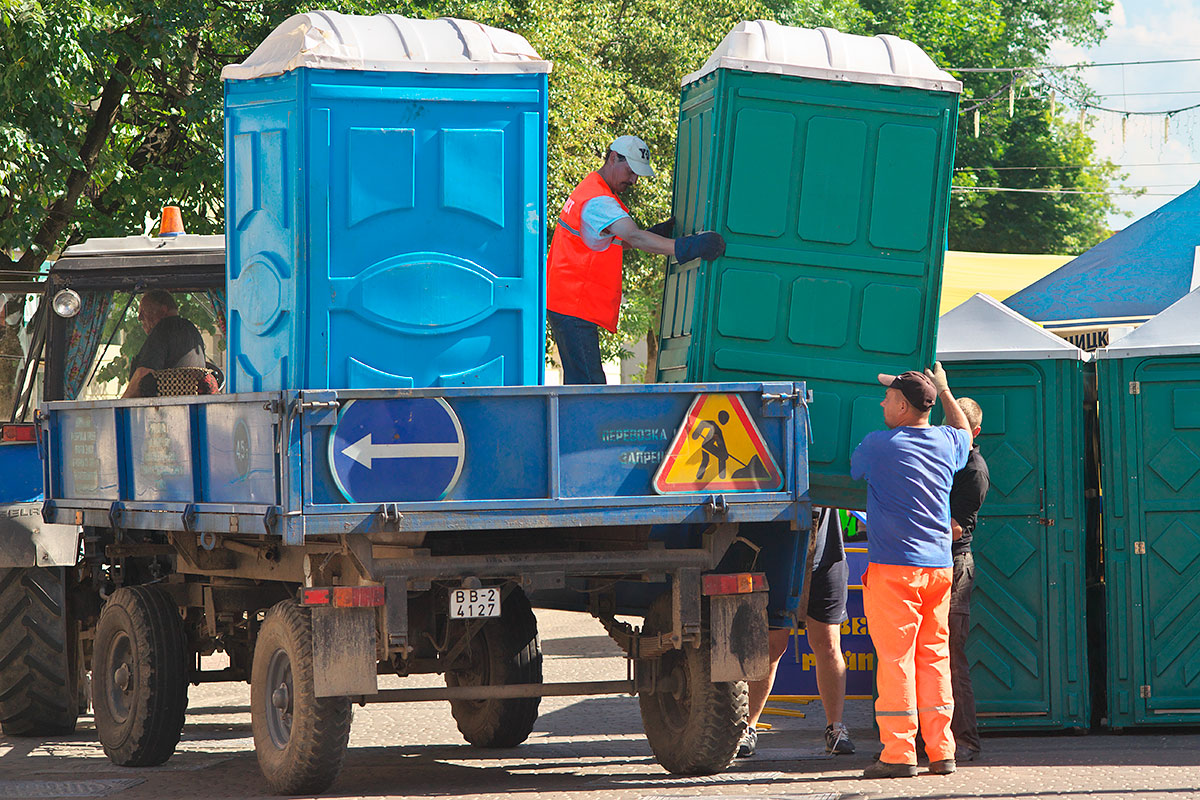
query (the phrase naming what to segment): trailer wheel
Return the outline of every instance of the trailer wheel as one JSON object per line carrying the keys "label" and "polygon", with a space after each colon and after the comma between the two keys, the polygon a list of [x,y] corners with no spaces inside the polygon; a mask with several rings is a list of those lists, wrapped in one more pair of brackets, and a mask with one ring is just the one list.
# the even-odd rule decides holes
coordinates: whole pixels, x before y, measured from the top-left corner
{"label": "trailer wheel", "polygon": [[351,721],[351,704],[347,697],[315,697],[311,614],[290,599],[278,603],[268,611],[254,646],[251,681],[251,715],[252,729],[259,766],[271,791],[278,794],[317,794],[327,789],[340,773],[347,750]]}
{"label": "trailer wheel", "polygon": [[176,605],[167,594],[152,586],[136,586],[117,589],[103,606],[97,627],[92,673],[93,704],[98,735],[108,759],[119,766],[151,766],[161,764],[170,758],[181,736],[187,703],[187,676],[184,627]]}
{"label": "trailer wheel", "polygon": [[86,672],[79,652],[75,624],[70,618],[66,600],[66,570],[60,567],[32,568],[0,569],[0,729],[7,736],[48,736],[68,734],[74,731],[81,703],[86,691]]}
{"label": "trailer wheel", "polygon": [[[710,675],[710,657],[706,639],[698,649],[686,645],[682,650],[672,650],[658,657],[658,686],[656,692],[639,694],[639,703],[645,732],[656,759],[669,772],[682,775],[708,775],[723,771],[734,759],[748,713],[748,695],[746,682],[712,682]],[[655,601],[646,617],[645,630],[649,633],[667,632],[672,627],[670,593]]]}
{"label": "trailer wheel", "polygon": [[[542,683],[542,656],[536,618],[524,592],[517,587],[503,600],[500,618],[486,622],[469,645],[469,667],[446,672],[446,682],[449,687]],[[472,745],[493,748],[516,747],[528,737],[537,719],[541,697],[451,701],[452,714],[462,735]]]}

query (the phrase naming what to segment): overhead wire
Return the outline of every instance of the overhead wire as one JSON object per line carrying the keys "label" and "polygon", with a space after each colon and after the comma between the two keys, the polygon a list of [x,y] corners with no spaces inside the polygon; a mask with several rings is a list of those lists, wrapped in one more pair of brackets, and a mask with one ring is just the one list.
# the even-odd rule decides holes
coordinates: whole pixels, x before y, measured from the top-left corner
{"label": "overhead wire", "polygon": [[1161,193],[1134,191],[1095,190],[1057,189],[1037,188],[999,187],[983,186],[979,187],[959,186],[951,186],[951,192],[997,192],[1047,194],[1094,195],[1130,196],[1147,197],[1175,197],[1178,193]]}
{"label": "overhead wire", "polygon": [[1130,66],[1200,62],[1200,58],[1182,58],[1178,59],[1166,59],[1114,62],[1081,62],[1069,65],[1043,65],[1023,67],[946,67],[946,71],[965,73],[986,73],[1019,72],[1049,70],[1061,71],[1065,70],[1095,68],[1101,67]]}
{"label": "overhead wire", "polygon": [[[956,167],[953,171],[978,171],[987,170],[1004,171],[1027,170],[1072,169],[1093,169],[1108,168],[1108,164],[1091,164],[1089,165],[1050,165],[1028,166],[993,166],[971,167]],[[1200,166],[1200,162],[1161,162],[1133,164],[1111,164],[1112,167],[1121,169],[1128,168],[1161,167],[1196,166]]]}

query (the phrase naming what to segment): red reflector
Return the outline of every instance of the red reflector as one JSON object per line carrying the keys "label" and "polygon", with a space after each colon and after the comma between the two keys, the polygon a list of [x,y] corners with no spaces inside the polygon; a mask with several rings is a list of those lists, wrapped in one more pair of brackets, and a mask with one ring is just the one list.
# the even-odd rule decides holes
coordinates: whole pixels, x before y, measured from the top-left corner
{"label": "red reflector", "polygon": [[767,583],[764,573],[739,573],[737,574],[712,574],[704,575],[702,579],[702,591],[705,596],[741,594],[767,590]]}
{"label": "red reflector", "polygon": [[362,586],[360,587],[333,587],[333,606],[338,607],[378,607],[384,605],[384,586]]}
{"label": "red reflector", "polygon": [[2,440],[6,442],[31,442],[36,441],[36,432],[34,424],[11,424],[3,426]]}
{"label": "red reflector", "polygon": [[303,606],[314,606],[329,605],[331,601],[331,591],[327,588],[305,588],[301,590],[300,604]]}

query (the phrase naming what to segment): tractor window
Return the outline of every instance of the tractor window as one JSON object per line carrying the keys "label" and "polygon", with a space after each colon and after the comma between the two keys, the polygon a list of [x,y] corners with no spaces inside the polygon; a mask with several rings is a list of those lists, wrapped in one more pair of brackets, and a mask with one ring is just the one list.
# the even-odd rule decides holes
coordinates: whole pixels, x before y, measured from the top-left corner
{"label": "tractor window", "polygon": [[44,331],[39,310],[43,298],[40,286],[37,291],[11,291],[0,293],[0,313],[3,317],[0,323],[0,415],[0,422],[11,421],[19,422],[32,419],[31,409],[36,406],[41,394],[41,374],[40,349]]}
{"label": "tractor window", "polygon": [[[152,294],[148,302],[145,294],[115,293],[100,327],[93,324],[91,330],[101,328],[90,357],[88,376],[78,385],[72,383],[71,359],[67,361],[66,396],[84,400],[117,398],[125,395],[131,376],[143,361],[153,370],[182,366],[206,366],[216,371],[218,386],[222,386],[225,355],[225,307],[223,290]],[[182,345],[180,337],[189,342],[197,330],[203,343],[203,356]],[[176,316],[187,322],[169,321],[156,338],[150,335],[167,316]],[[171,303],[155,302],[168,299]]]}

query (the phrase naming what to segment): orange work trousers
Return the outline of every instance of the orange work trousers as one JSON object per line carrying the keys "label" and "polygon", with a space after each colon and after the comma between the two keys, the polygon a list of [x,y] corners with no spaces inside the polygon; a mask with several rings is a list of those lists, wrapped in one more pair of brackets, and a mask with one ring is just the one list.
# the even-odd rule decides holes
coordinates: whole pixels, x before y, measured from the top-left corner
{"label": "orange work trousers", "polygon": [[926,568],[870,563],[863,577],[863,603],[870,633],[877,654],[877,683],[876,718],[883,747],[879,760],[886,763],[916,765],[915,739],[919,725],[930,761],[955,758],[955,746],[951,729],[953,698],[950,667],[948,614],[953,568]]}

